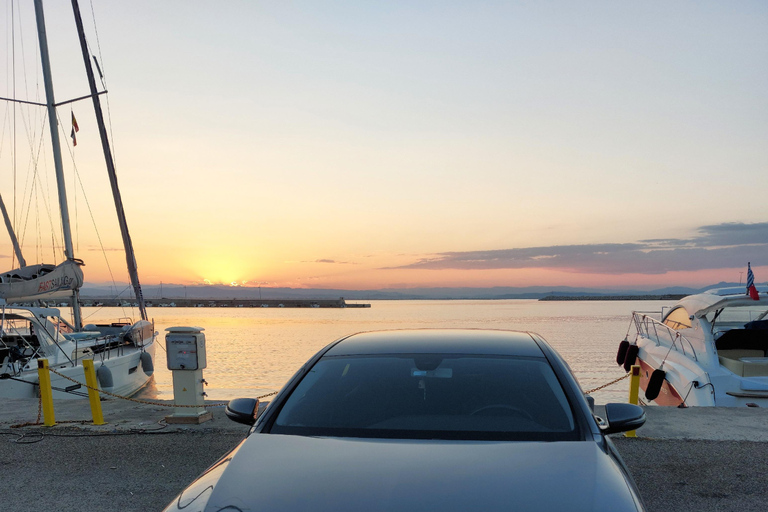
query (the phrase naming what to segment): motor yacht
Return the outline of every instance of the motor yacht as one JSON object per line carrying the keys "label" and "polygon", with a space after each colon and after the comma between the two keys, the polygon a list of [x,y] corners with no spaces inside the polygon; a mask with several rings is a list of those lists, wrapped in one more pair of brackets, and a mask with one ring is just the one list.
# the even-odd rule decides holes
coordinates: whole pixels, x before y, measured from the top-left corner
{"label": "motor yacht", "polygon": [[[632,364],[641,366],[640,387],[645,393],[645,402],[668,406],[768,407],[768,286],[758,286],[758,299],[744,293],[744,288],[720,288],[685,297],[673,306],[662,311],[661,315],[633,311],[629,334],[620,344],[617,360],[628,371]],[[631,336],[633,329],[635,333],[634,341]]]}

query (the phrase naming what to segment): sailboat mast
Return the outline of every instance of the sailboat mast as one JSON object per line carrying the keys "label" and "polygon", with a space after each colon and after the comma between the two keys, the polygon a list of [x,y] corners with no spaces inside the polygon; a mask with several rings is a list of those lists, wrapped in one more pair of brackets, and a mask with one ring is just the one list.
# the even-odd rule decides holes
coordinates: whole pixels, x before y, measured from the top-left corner
{"label": "sailboat mast", "polygon": [[13,246],[16,256],[19,261],[19,266],[22,267],[26,266],[26,262],[24,258],[10,218],[1,195],[0,196],[0,209],[2,212],[3,218]]}
{"label": "sailboat mast", "polygon": [[97,121],[110,182],[114,201],[124,245],[128,270],[142,319],[147,320],[147,316],[144,298],[140,286],[135,255],[127,224],[112,155],[97,88],[83,28],[83,25],[77,0],[72,0],[72,5],[83,57]]}
{"label": "sailboat mast", "polygon": [[[74,255],[67,198],[62,161],[59,134],[49,56],[42,0],[35,0],[34,2],[44,84],[46,96],[46,101],[54,160],[55,171],[57,182],[59,203],[65,247],[65,257],[70,260],[74,259]],[[72,305],[75,326],[80,329],[81,319],[78,291],[74,289]]]}

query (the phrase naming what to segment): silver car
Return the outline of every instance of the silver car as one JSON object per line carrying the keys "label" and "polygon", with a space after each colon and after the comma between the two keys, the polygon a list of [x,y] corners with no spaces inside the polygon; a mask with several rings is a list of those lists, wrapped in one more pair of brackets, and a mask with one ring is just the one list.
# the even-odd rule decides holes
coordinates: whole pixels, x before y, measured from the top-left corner
{"label": "silver car", "polygon": [[412,330],[361,333],[345,337],[324,348],[304,365],[262,412],[256,399],[235,399],[226,408],[229,418],[252,426],[248,437],[177,496],[165,511],[334,511],[440,511],[596,511],[615,512],[644,510],[636,488],[607,434],[638,428],[646,421],[642,408],[628,404],[606,404],[605,420],[596,420],[589,403],[564,360],[538,335],[526,332],[475,330]]}

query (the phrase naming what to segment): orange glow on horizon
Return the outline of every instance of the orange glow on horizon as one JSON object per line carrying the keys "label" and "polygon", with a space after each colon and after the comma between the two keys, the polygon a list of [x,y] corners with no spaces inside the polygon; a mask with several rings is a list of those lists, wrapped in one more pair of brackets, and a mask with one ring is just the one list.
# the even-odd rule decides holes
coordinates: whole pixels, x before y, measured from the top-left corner
{"label": "orange glow on horizon", "polygon": [[[650,290],[673,286],[700,287],[714,286],[721,282],[736,283],[746,280],[746,267],[669,272],[661,274],[607,274],[583,273],[545,268],[472,270],[446,269],[435,270],[394,268],[417,260],[420,255],[411,253],[390,254],[386,253],[337,255],[329,251],[312,251],[328,258],[309,257],[298,250],[284,250],[277,254],[270,254],[260,248],[230,247],[221,242],[183,249],[156,244],[142,245],[138,251],[139,273],[142,284],[218,285],[251,288],[265,287],[355,290],[431,288],[556,287]],[[92,257],[86,260],[85,277],[87,283],[128,282],[123,255],[118,251],[107,252],[112,270],[108,269],[103,259]],[[768,281],[768,266],[753,265],[756,282],[762,284]],[[297,255],[289,260],[284,255],[289,253]],[[6,257],[6,265],[10,267],[11,259]]]}
{"label": "orange glow on horizon", "polygon": [[179,271],[168,277],[183,282],[193,282],[203,284],[210,284],[236,286],[243,286],[248,284],[259,266],[237,254],[216,254],[211,251],[207,251],[192,255],[184,261]]}

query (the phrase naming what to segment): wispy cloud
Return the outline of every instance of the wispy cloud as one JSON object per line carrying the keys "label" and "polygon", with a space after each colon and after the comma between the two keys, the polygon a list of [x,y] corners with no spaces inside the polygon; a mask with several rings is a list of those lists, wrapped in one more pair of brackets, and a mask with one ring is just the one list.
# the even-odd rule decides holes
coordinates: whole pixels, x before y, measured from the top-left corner
{"label": "wispy cloud", "polygon": [[338,261],[330,259],[316,259],[318,260],[310,261],[304,261],[301,263],[312,263],[333,264],[339,264],[343,265],[354,264],[356,264],[352,262]]}
{"label": "wispy cloud", "polygon": [[697,231],[699,235],[689,239],[671,239],[645,240],[641,242],[659,246],[680,247],[686,246],[697,247],[722,247],[752,245],[765,245],[768,241],[768,222],[747,224],[741,223],[728,223],[700,227]]}
{"label": "wispy cloud", "polygon": [[87,246],[84,250],[88,251],[105,252],[124,252],[124,248],[120,247],[103,247],[92,245],[91,246]]}
{"label": "wispy cloud", "polygon": [[697,235],[687,239],[666,239],[644,240],[633,243],[615,243],[540,247],[496,250],[439,253],[407,265],[389,268],[406,269],[452,269],[475,270],[503,269],[548,268],[577,273],[608,274],[638,273],[643,274],[661,274],[672,271],[691,271],[745,266],[748,260],[755,265],[768,264],[768,222],[748,224],[737,223],[703,226],[697,229]]}

